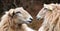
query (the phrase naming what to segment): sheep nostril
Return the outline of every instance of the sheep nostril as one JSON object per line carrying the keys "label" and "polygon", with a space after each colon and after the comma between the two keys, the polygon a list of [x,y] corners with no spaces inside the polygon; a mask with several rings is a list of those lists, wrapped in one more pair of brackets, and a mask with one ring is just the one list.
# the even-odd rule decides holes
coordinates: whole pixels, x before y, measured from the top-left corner
{"label": "sheep nostril", "polygon": [[30,18],[31,21],[34,19]]}
{"label": "sheep nostril", "polygon": [[37,17],[37,20],[40,20],[40,17]]}
{"label": "sheep nostril", "polygon": [[39,20],[39,18],[36,19]]}

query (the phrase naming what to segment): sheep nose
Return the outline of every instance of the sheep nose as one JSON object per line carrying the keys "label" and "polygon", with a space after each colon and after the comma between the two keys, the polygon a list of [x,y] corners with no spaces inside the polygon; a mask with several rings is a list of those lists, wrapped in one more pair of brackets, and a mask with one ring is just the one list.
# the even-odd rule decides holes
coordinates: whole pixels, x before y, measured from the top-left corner
{"label": "sheep nose", "polygon": [[37,18],[37,20],[40,20],[40,18]]}
{"label": "sheep nose", "polygon": [[38,19],[36,20],[40,20],[42,18],[39,17],[35,17]]}
{"label": "sheep nose", "polygon": [[30,18],[31,22],[33,19],[34,18]]}

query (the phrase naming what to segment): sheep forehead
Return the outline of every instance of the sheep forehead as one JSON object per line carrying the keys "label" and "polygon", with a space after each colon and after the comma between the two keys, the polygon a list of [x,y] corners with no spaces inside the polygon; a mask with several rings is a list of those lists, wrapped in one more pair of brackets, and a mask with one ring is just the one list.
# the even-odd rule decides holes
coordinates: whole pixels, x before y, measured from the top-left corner
{"label": "sheep forehead", "polygon": [[44,4],[44,8],[46,8],[52,10],[56,7],[56,4]]}
{"label": "sheep forehead", "polygon": [[23,14],[29,14],[27,11],[20,7],[18,8],[17,9],[16,7],[15,12],[21,12]]}

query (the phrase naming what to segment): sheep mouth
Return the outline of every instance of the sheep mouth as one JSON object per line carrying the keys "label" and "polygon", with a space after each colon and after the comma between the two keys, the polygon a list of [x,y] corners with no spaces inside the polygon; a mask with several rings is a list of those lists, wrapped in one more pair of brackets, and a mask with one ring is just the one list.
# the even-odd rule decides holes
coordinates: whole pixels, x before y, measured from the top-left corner
{"label": "sheep mouth", "polygon": [[32,21],[27,21],[24,23],[28,24],[32,23]]}

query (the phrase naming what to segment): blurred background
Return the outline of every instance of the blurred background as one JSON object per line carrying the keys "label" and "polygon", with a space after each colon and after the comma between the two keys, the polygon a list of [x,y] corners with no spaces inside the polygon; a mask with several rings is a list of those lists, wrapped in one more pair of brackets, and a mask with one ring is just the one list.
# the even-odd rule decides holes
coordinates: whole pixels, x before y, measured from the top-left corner
{"label": "blurred background", "polygon": [[43,4],[47,4],[54,3],[60,3],[60,0],[0,0],[0,19],[1,17],[4,13],[5,11],[9,11],[9,9],[18,7],[22,7],[32,15],[34,19],[33,19],[32,23],[28,25],[30,27],[37,30],[41,25],[43,21],[42,22],[43,19],[40,21],[37,20],[36,17],[37,14],[43,6]]}

